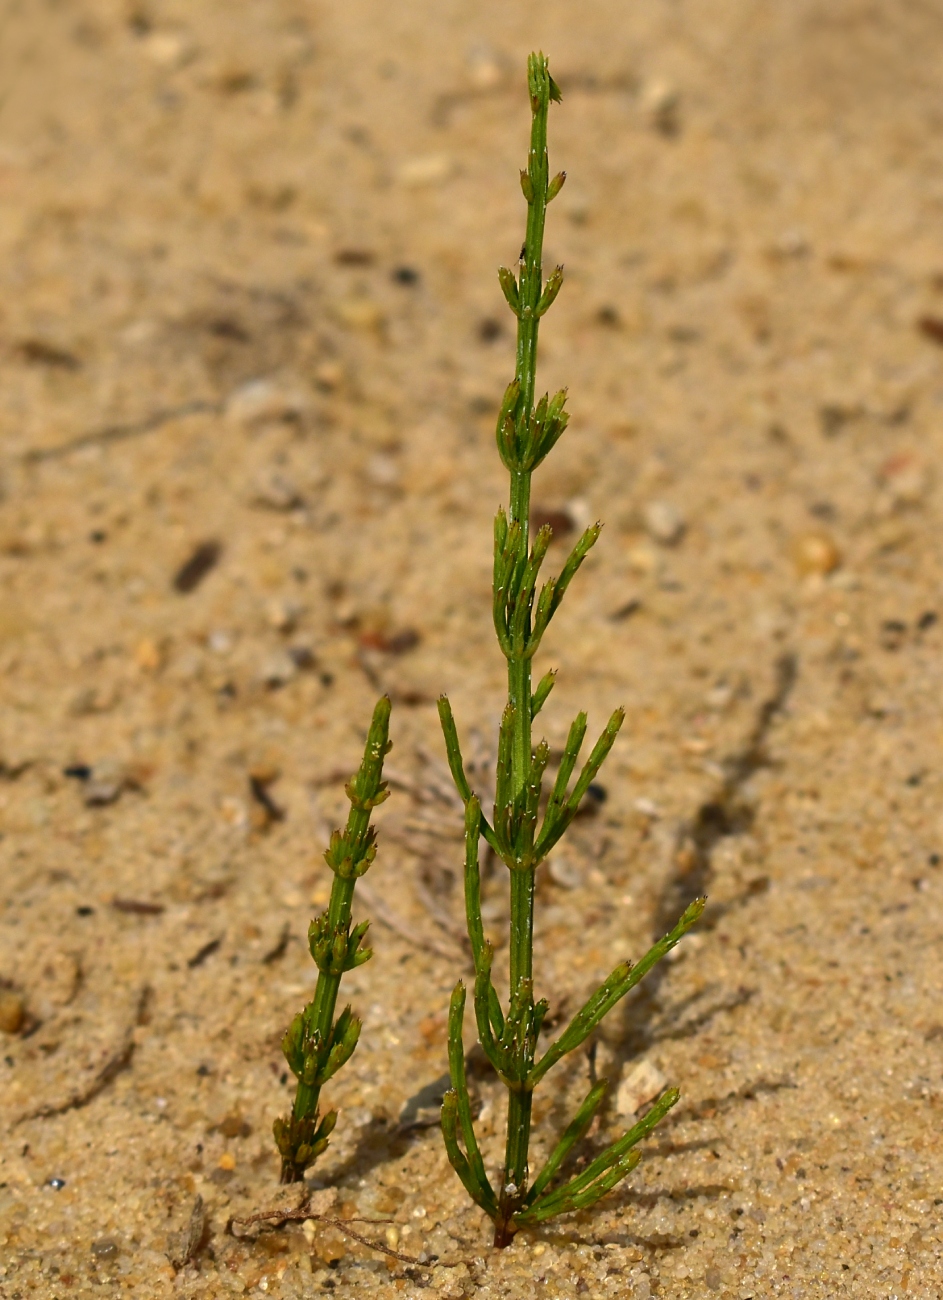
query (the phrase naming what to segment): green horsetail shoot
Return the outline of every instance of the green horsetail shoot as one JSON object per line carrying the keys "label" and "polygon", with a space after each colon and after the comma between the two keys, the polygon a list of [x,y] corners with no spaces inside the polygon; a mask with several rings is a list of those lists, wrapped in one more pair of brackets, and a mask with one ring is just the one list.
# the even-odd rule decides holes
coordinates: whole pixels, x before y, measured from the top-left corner
{"label": "green horsetail shoot", "polygon": [[281,1047],[297,1084],[292,1114],[274,1121],[274,1138],[282,1159],[281,1183],[302,1182],[306,1171],[326,1149],[337,1120],[337,1111],[319,1112],[320,1091],[326,1082],[348,1061],[356,1048],[362,1024],[348,1006],[334,1019],[342,974],[366,963],[373,951],[362,945],[369,921],[352,927],[352,903],[357,879],[370,868],[376,853],[375,831],[370,822],[372,810],[389,796],[382,774],[384,759],[392,745],[388,738],[391,702],[384,696],[375,707],[360,768],[345,788],[351,806],[345,831],[334,830],[324,857],[335,875],[327,911],[311,922],[308,934],[310,951],[319,971],[313,1000],[292,1020]]}
{"label": "green horsetail shoot", "polygon": [[[532,660],[567,588],[600,535],[601,524],[594,524],[581,535],[557,578],[536,585],[553,533],[548,525],[529,536],[531,477],[567,428],[566,390],[536,398],[538,323],[559,294],[564,274],[559,265],[544,280],[541,259],[547,205],[563,188],[565,173],[549,176],[547,140],[548,106],[561,98],[543,54],[533,54],[527,63],[532,125],[527,169],[519,174],[527,209],[526,234],[517,274],[501,267],[499,282],[517,324],[516,372],[504,395],[497,421],[497,449],[510,475],[509,509],[497,511],[494,530],[493,621],[508,671],[508,698],[500,725],[493,820],[487,821],[466,777],[456,726],[446,697],[439,699],[439,710],[451,773],[465,807],[465,897],[467,926],[474,962],[474,1011],[481,1047],[508,1090],[507,1148],[497,1187],[488,1177],[475,1134],[466,1079],[462,1030],[467,990],[460,981],[452,994],[449,1021],[450,1090],[443,1103],[442,1127],[449,1160],[471,1197],[493,1219],[495,1246],[506,1247],[518,1230],[594,1204],[634,1169],[640,1157],[637,1148],[679,1098],[678,1090],[668,1089],[641,1120],[568,1180],[560,1178],[571,1149],[585,1136],[608,1090],[607,1079],[595,1083],[541,1170],[532,1179],[528,1162],[533,1090],[556,1063],[583,1044],[613,1007],[673,948],[702,913],[704,899],[692,903],[672,930],[635,965],[626,961],[617,966],[555,1041],[538,1051],[548,1002],[534,999],[533,948],[535,872],[570,826],[622,727],[624,710],[616,709],[572,784],[588,724],[584,712],[574,720],[548,800],[543,801],[543,779],[551,756],[547,742],[532,743],[532,723],[551,693],[556,675],[552,669],[532,685]],[[509,1000],[504,1008],[492,982],[493,950],[484,937],[480,903],[479,849],[482,839],[508,867],[510,891]]]}

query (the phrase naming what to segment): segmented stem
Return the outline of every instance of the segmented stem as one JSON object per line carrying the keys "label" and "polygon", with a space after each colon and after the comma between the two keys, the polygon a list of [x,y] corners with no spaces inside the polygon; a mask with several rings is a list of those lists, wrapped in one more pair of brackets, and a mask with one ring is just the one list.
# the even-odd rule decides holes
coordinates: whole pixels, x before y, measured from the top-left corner
{"label": "segmented stem", "polygon": [[[699,914],[701,901],[691,907],[676,927],[634,967],[626,961],[615,970],[538,1063],[535,1050],[548,1003],[533,1000],[535,870],[570,825],[619,732],[625,714],[617,709],[573,780],[586,730],[585,713],[574,721],[542,821],[540,817],[542,781],[550,757],[546,741],[533,748],[532,723],[554,686],[553,670],[532,687],[531,662],[568,587],[599,536],[601,524],[591,525],[577,541],[557,578],[537,581],[553,535],[546,525],[530,538],[531,476],[567,428],[566,390],[536,398],[536,370],[539,321],[558,295],[564,276],[558,266],[543,280],[542,249],[547,204],[560,192],[566,173],[548,177],[547,125],[550,102],[561,98],[542,54],[533,54],[527,63],[532,122],[527,170],[521,172],[521,188],[528,206],[526,233],[517,274],[505,267],[498,270],[502,292],[517,320],[516,369],[499,409],[495,441],[510,476],[509,509],[497,511],[494,530],[493,618],[498,641],[507,662],[508,696],[499,731],[493,824],[486,822],[465,773],[457,730],[446,698],[438,702],[450,770],[466,809],[465,897],[467,924],[475,967],[474,1007],[480,1045],[510,1093],[503,1178],[497,1196],[488,1181],[474,1135],[465,1076],[461,1033],[465,994],[460,985],[453,994],[449,1026],[450,1090],[443,1105],[442,1126],[448,1157],[463,1184],[494,1221],[496,1247],[506,1247],[521,1226],[594,1203],[631,1170],[639,1157],[631,1148],[646,1135],[677,1097],[667,1093],[651,1113],[564,1187],[552,1186],[570,1150],[584,1136],[603,1098],[605,1084],[593,1088],[530,1189],[528,1159],[534,1085],[561,1057],[585,1040],[612,1006],[677,942]],[[485,939],[481,916],[478,848],[481,837],[504,862],[510,873],[509,1003],[506,1017],[491,978],[493,948]]]}
{"label": "segmented stem", "polygon": [[321,1087],[351,1056],[359,1039],[360,1023],[348,1007],[335,1019],[336,1007],[343,973],[369,960],[372,950],[361,946],[367,927],[366,922],[352,928],[352,906],[357,878],[368,870],[377,852],[370,814],[389,794],[382,779],[383,760],[390,747],[388,736],[391,707],[389,697],[383,697],[375,708],[360,768],[346,787],[351,806],[346,827],[333,833],[325,857],[334,874],[328,910],[310,924],[309,939],[310,952],[319,969],[314,998],[293,1020],[282,1042],[283,1053],[298,1082],[290,1117],[277,1119],[273,1125],[276,1144],[282,1157],[281,1183],[301,1182],[306,1169],[323,1153],[336,1121],[336,1112],[319,1115]]}

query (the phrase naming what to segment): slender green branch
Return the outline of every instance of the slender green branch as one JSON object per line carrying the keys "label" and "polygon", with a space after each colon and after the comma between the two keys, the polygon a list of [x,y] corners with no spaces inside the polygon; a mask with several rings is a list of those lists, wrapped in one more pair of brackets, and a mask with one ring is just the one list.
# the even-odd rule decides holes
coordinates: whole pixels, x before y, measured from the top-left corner
{"label": "slender green branch", "polygon": [[707,900],[700,898],[690,904],[672,931],[650,949],[637,965],[633,965],[627,961],[620,963],[571,1021],[564,1033],[554,1042],[531,1072],[528,1081],[532,1087],[563,1057],[580,1046],[615,1005],[673,948],[700,917]]}
{"label": "slender green branch", "polygon": [[582,1173],[560,1188],[535,1201],[519,1218],[520,1222],[538,1222],[570,1209],[584,1208],[597,1200],[623,1178],[638,1162],[639,1154],[630,1150],[640,1141],[647,1138],[681,1096],[676,1089],[668,1089],[646,1115],[625,1134],[588,1165]]}
{"label": "slender green branch", "polygon": [[[440,720],[446,745],[447,758],[453,779],[459,794],[467,806],[472,797],[472,792],[466,777],[456,728],[449,701],[446,696],[441,696],[437,702]],[[479,811],[481,833],[487,842],[496,852],[500,851],[494,831]]]}
{"label": "slender green branch", "polygon": [[[449,1023],[449,1063],[452,1101],[450,1107],[460,1128],[467,1155],[463,1157],[465,1173],[463,1181],[477,1203],[491,1215],[496,1211],[497,1204],[495,1196],[487,1177],[474,1131],[466,1079],[462,1030],[466,994],[464,986],[460,981],[454,989],[450,1002]],[[453,1158],[453,1151],[449,1150],[449,1157],[458,1172],[460,1167]],[[457,1148],[457,1134],[453,1134],[454,1144]]]}
{"label": "slender green branch", "polygon": [[550,694],[555,683],[556,670],[551,669],[543,676],[532,694],[531,709],[532,720],[539,713]]}
{"label": "slender green branch", "polygon": [[572,1148],[586,1133],[609,1088],[609,1081],[601,1078],[591,1090],[532,1185],[524,1201],[525,1208],[533,1204],[550,1184]]}

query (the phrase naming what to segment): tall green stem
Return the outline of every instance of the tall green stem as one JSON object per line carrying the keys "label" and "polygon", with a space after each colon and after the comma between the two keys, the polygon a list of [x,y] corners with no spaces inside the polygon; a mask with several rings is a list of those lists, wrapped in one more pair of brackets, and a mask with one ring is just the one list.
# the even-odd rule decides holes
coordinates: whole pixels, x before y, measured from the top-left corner
{"label": "tall green stem", "polygon": [[[569,1152],[586,1133],[609,1085],[605,1079],[596,1083],[541,1171],[530,1184],[528,1161],[533,1087],[564,1055],[580,1047],[602,1019],[681,938],[699,916],[705,900],[692,903],[674,929],[637,963],[621,962],[538,1062],[535,1057],[548,1002],[534,1000],[533,963],[535,871],[571,824],[620,730],[625,711],[617,709],[578,772],[577,765],[586,730],[585,712],[573,721],[541,819],[543,779],[551,756],[545,740],[532,749],[532,722],[553,688],[555,672],[546,673],[532,693],[531,662],[567,588],[600,535],[600,523],[585,529],[556,577],[537,582],[553,533],[544,525],[530,538],[531,476],[567,428],[566,389],[535,399],[539,321],[559,293],[564,274],[558,265],[543,282],[542,247],[547,204],[560,192],[566,173],[549,178],[546,142],[549,102],[561,98],[542,54],[533,54],[527,63],[532,125],[527,171],[521,172],[521,187],[528,206],[526,234],[517,274],[502,266],[497,274],[505,297],[518,322],[515,377],[505,390],[496,425],[497,450],[510,474],[510,510],[499,509],[494,524],[493,622],[508,665],[508,699],[499,730],[493,826],[486,821],[465,773],[457,731],[447,699],[440,698],[439,711],[450,769],[466,811],[465,903],[469,937],[475,964],[475,1014],[481,1046],[510,1093],[503,1181],[497,1193],[487,1176],[472,1122],[462,1035],[465,991],[461,981],[453,991],[449,1021],[450,1089],[443,1102],[442,1129],[449,1161],[474,1200],[494,1220],[494,1246],[507,1247],[519,1229],[595,1203],[631,1171],[640,1156],[633,1150],[678,1099],[677,1090],[669,1090],[648,1115],[568,1181],[555,1186]],[[484,938],[480,901],[479,838],[502,858],[510,873],[509,1003],[506,1016],[492,981],[493,948]]]}
{"label": "tall green stem", "polygon": [[[527,1187],[532,1092],[524,1083],[534,1063],[530,1028],[534,1005],[532,988],[533,958],[534,862],[529,860],[511,865],[509,978],[511,997],[526,1003],[517,1039],[514,1066],[519,1085],[510,1092],[504,1179],[495,1239],[496,1245],[507,1245],[511,1235],[510,1220],[519,1207]],[[533,118],[527,171],[520,178],[529,209],[518,279],[519,300],[515,378],[520,388],[514,416],[521,441],[533,418],[539,324],[538,305],[542,291],[542,251],[548,188],[547,122],[552,85],[543,58],[531,60],[529,80]],[[533,762],[531,731],[531,655],[518,644],[508,656],[508,702],[514,711],[510,791],[512,800],[521,797]],[[520,525],[521,556],[528,556],[532,467],[511,469],[509,521]],[[529,618],[524,633],[525,644],[530,639],[531,627]]]}

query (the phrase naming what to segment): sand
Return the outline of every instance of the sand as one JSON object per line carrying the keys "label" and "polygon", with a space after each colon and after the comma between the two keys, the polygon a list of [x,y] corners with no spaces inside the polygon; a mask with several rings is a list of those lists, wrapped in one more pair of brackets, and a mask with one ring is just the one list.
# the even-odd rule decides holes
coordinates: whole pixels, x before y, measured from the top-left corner
{"label": "sand", "polygon": [[[2,901],[0,980],[0,1295],[16,1297],[261,1295],[559,1297],[939,1297],[942,1293],[941,739],[943,356],[939,72],[943,58],[943,5],[853,0],[433,4],[64,1],[5,5],[0,20],[0,594]],[[517,180],[529,124],[522,63],[533,46],[547,50],[565,98],[551,118],[551,161],[570,176],[548,219],[547,260],[566,263],[567,282],[542,332],[542,383],[569,385],[573,424],[535,483],[536,504],[563,523],[607,522],[537,659],[561,670],[542,730],[557,748],[581,706],[596,731],[619,703],[628,721],[601,779],[607,798],[575,827],[539,883],[537,985],[561,1020],[623,956],[638,957],[699,889],[711,897],[700,929],[604,1026],[594,1050],[558,1067],[537,1093],[535,1159],[566,1123],[594,1068],[623,1087],[640,1062],[682,1088],[682,1100],[628,1181],[599,1206],[491,1251],[486,1224],[448,1167],[436,1125],[449,990],[469,970],[461,935],[461,813],[449,791],[434,701],[446,689],[485,792],[505,683],[489,612],[490,520],[507,487],[493,445],[493,417],[512,363],[512,331],[493,271],[516,257],[524,216]],[[356,907],[373,921],[374,960],[344,981],[365,1026],[359,1051],[328,1090],[341,1121],[310,1182],[314,1220],[233,1226],[256,1211],[301,1205],[301,1188],[279,1189],[271,1122],[291,1101],[279,1039],[315,983],[304,935],[330,884],[322,854],[378,692],[394,699],[393,796],[379,813],[380,853]],[[481,1069],[474,1080],[486,1161],[501,1161],[502,1088]],[[506,880],[495,870],[484,887],[489,932],[504,933]],[[598,1147],[626,1125],[611,1103],[590,1141]],[[391,1247],[411,1263],[363,1246],[330,1219]]]}

